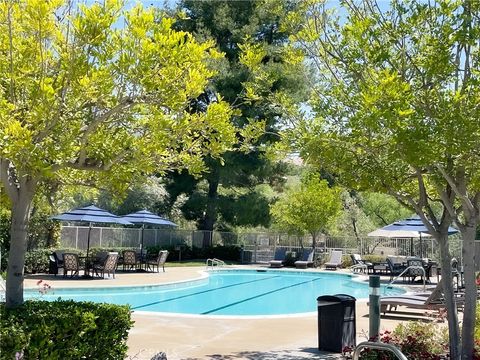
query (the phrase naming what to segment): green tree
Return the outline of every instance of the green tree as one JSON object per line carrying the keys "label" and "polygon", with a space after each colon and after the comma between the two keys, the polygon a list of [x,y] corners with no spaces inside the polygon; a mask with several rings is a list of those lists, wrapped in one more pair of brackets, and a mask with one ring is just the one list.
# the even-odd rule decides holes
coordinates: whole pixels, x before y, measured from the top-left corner
{"label": "green tree", "polygon": [[382,193],[369,193],[366,192],[359,194],[359,204],[363,211],[371,220],[376,227],[382,227],[392,223],[395,221],[407,218],[412,215],[412,210],[402,205],[392,196]]}
{"label": "green tree", "polygon": [[316,248],[316,241],[321,232],[326,230],[328,226],[339,214],[342,208],[341,199],[341,190],[336,187],[329,187],[328,182],[315,175],[310,175],[303,179],[299,187],[290,189],[285,192],[284,196],[271,206],[271,213],[276,223],[280,228],[285,230],[290,233],[301,234],[307,233],[312,236],[312,247]]}
{"label": "green tree", "polygon": [[[214,39],[220,51],[226,54],[219,65],[220,71],[213,79],[207,91],[195,101],[193,111],[200,110],[215,99],[212,95],[212,91],[218,92],[237,111],[232,118],[232,122],[239,127],[254,123],[265,124],[265,134],[261,136],[248,153],[232,152],[225,154],[222,162],[210,158],[207,163],[209,170],[200,178],[181,179],[189,174],[175,174],[167,180],[172,203],[176,200],[177,195],[184,193],[191,195],[182,208],[185,217],[196,221],[199,229],[209,231],[219,228],[224,230],[232,226],[268,226],[270,221],[268,213],[269,201],[257,187],[261,184],[275,185],[283,182],[283,178],[286,168],[284,164],[277,164],[265,156],[265,151],[271,143],[278,141],[279,119],[285,115],[260,96],[254,99],[244,100],[248,91],[243,84],[253,73],[239,62],[242,44],[251,40],[258,44],[262,44],[266,50],[261,59],[262,65],[277,79],[269,85],[269,89],[278,96],[285,96],[295,102],[305,96],[305,67],[300,63],[295,64],[289,63],[280,50],[288,41],[289,33],[280,30],[279,26],[282,16],[297,5],[292,1],[264,0],[226,1],[210,0],[208,1],[182,1],[179,5],[185,16],[181,17],[177,23],[178,28],[195,33],[198,38]],[[243,213],[247,202],[258,211],[248,211],[248,215]],[[207,233],[206,244],[210,240]]]}
{"label": "green tree", "polygon": [[0,8],[0,174],[2,185],[12,204],[11,242],[8,263],[6,298],[7,306],[11,307],[23,303],[23,272],[28,222],[33,198],[43,184],[53,181],[63,184],[87,184],[124,190],[132,179],[150,173],[185,167],[194,172],[204,169],[202,158],[206,155],[218,156],[234,145],[236,131],[229,120],[232,111],[228,104],[220,100],[211,103],[201,112],[190,113],[188,109],[192,100],[201,94],[214,73],[210,65],[219,55],[211,41],[199,43],[189,33],[172,30],[173,21],[150,9],[145,9],[138,5],[125,12],[120,1],[110,0],[89,6],[81,5],[77,8],[62,0],[33,0],[26,2],[1,1]]}
{"label": "green tree", "polygon": [[[461,341],[450,271],[442,272],[447,305],[451,359],[472,358],[476,288],[474,282],[474,236],[480,217],[480,89],[479,85],[480,37],[480,1],[403,1],[392,0],[388,9],[382,10],[375,0],[364,0],[361,6],[353,0],[342,1],[346,14],[345,21],[341,21],[320,1],[305,2],[302,13],[290,13],[284,26],[297,28],[295,40],[318,68],[318,77],[314,79],[311,107],[316,119],[300,121],[289,136],[301,150],[302,155],[308,162],[322,166],[336,175],[339,182],[351,188],[389,194],[418,214],[440,246],[442,269],[449,269],[451,257],[448,246],[448,227],[453,221],[461,231],[463,240],[463,261],[466,283],[466,296]],[[435,212],[440,203],[441,213]]]}

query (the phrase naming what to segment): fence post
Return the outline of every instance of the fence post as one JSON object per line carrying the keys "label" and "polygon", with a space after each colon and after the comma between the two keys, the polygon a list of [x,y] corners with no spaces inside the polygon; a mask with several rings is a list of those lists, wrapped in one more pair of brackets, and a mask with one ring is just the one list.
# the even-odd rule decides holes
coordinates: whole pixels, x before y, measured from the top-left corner
{"label": "fence post", "polygon": [[79,232],[79,228],[77,225],[76,230],[75,245],[75,249],[78,249],[78,238]]}
{"label": "fence post", "polygon": [[102,247],[102,243],[103,229],[104,228],[100,227],[99,240],[99,247]]}
{"label": "fence post", "polygon": [[257,234],[255,234],[254,245],[254,263],[257,263]]}

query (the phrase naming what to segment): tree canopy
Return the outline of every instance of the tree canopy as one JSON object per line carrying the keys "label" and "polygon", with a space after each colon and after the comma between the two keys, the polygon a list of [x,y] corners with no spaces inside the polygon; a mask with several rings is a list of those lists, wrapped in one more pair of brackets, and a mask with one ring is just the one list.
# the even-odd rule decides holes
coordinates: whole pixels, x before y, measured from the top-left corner
{"label": "tree canopy", "polygon": [[293,188],[286,191],[283,197],[271,206],[271,212],[277,225],[288,232],[296,234],[303,234],[307,233],[312,236],[314,249],[316,245],[316,240],[321,232],[326,230],[328,225],[339,215],[341,208],[341,190],[335,186],[331,188],[326,180],[321,180],[318,175],[308,174],[302,181],[299,187]]}
{"label": "tree canopy", "polygon": [[[391,1],[389,8],[380,7],[375,0],[367,0],[361,3],[347,0],[342,3],[346,16],[341,20],[320,1],[303,2],[303,11],[289,13],[285,27],[297,27],[295,41],[318,70],[317,76],[312,83],[312,98],[309,104],[315,116],[298,122],[289,137],[301,151],[302,157],[311,163],[326,168],[343,184],[349,188],[387,193],[418,214],[440,245],[443,268],[450,267],[447,228],[453,220],[462,231],[467,298],[462,337],[464,358],[471,356],[473,349],[473,321],[476,303],[474,276],[473,240],[480,215],[480,89],[479,85],[480,39],[479,23],[480,3],[468,1]],[[456,359],[460,357],[458,325],[450,278],[444,273],[449,323],[451,356]],[[434,204],[439,204],[442,210],[438,213]]]}
{"label": "tree canopy", "polygon": [[230,121],[233,109],[219,98],[200,111],[189,112],[192,100],[202,94],[214,72],[212,60],[221,57],[213,41],[198,42],[187,32],[172,29],[173,20],[150,8],[145,10],[140,4],[125,12],[121,1],[109,0],[101,4],[72,6],[70,2],[59,0],[33,0],[26,2],[0,2],[0,175],[3,188],[12,202],[12,224],[6,299],[9,306],[21,303],[23,298],[23,271],[26,231],[33,195],[45,184],[95,184],[119,190],[125,189],[134,177],[183,167],[197,173],[204,169],[203,159],[206,154],[215,157],[232,148],[238,132]]}
{"label": "tree canopy", "polygon": [[[213,99],[211,91],[218,92],[236,111],[230,119],[237,126],[242,127],[248,124],[265,124],[265,133],[254,142],[247,152],[227,152],[221,162],[213,158],[207,161],[209,169],[201,178],[180,179],[190,175],[184,173],[176,174],[166,179],[172,202],[182,193],[190,195],[182,209],[186,217],[197,222],[198,228],[203,230],[228,229],[237,226],[268,226],[270,222],[268,210],[269,200],[259,189],[260,184],[276,185],[283,182],[286,166],[275,162],[265,156],[268,145],[279,140],[280,119],[285,115],[271,104],[266,97],[248,98],[248,90],[244,85],[250,77],[254,76],[249,68],[241,64],[242,45],[249,41],[261,45],[266,49],[261,60],[264,67],[276,80],[270,84],[269,90],[278,95],[288,96],[291,100],[306,98],[305,66],[301,63],[293,64],[287,62],[281,49],[289,40],[289,33],[280,29],[280,21],[288,11],[295,8],[296,3],[288,0],[276,1],[267,0],[255,1],[210,1],[180,1],[178,8],[186,16],[181,16],[174,26],[194,33],[198,38],[215,40],[218,49],[227,55],[218,63],[219,73],[214,77],[205,92],[194,104],[195,108],[200,110]],[[247,203],[258,211],[245,211]]]}

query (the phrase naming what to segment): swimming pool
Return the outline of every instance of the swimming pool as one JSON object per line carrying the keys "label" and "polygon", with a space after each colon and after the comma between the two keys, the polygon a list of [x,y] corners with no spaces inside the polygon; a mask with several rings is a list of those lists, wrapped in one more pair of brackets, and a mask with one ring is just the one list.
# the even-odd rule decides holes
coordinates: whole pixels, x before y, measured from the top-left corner
{"label": "swimming pool", "polygon": [[[140,311],[209,315],[280,315],[306,313],[316,311],[316,298],[321,295],[348,294],[358,299],[367,298],[369,293],[368,284],[354,280],[354,276],[348,274],[268,270],[222,270],[209,273],[207,278],[182,283],[152,286],[96,288],[80,288],[57,289],[41,297],[46,300],[54,300],[58,298],[84,301],[105,302],[119,304],[130,304],[133,310]],[[400,288],[382,288],[382,294],[391,295],[403,293]],[[36,292],[26,290],[26,298],[34,297]]]}

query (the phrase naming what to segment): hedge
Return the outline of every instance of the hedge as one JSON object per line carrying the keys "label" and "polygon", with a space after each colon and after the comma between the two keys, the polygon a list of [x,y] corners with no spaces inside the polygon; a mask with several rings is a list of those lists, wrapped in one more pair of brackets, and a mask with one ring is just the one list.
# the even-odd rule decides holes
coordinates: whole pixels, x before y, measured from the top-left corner
{"label": "hedge", "polygon": [[86,359],[122,359],[126,358],[128,332],[133,323],[130,319],[130,308],[124,305],[102,304],[90,302],[79,302],[60,300],[52,302],[34,300],[36,301],[27,301],[19,307],[12,309],[6,309],[4,304],[0,304],[0,359],[15,359],[15,354],[23,352],[23,359],[29,360],[38,359],[46,360],[55,359],[69,360]]}
{"label": "hedge", "polygon": [[[192,247],[182,244],[181,249],[181,259],[186,260],[199,259],[216,258],[227,261],[240,261],[241,253],[241,247],[236,245],[224,245],[226,246],[218,245],[202,248],[196,247]],[[174,261],[179,259],[179,250],[176,246],[170,245],[168,246],[147,246],[146,249],[148,254],[158,254],[159,250],[168,250],[169,252],[168,261]]]}
{"label": "hedge", "polygon": [[[25,255],[25,273],[29,274],[42,273],[47,273],[49,269],[49,256],[57,249],[51,248],[44,249],[38,249],[27,251]],[[94,247],[90,249],[90,255],[94,256],[100,252],[105,251],[115,251],[121,254],[122,250],[133,249],[129,247],[109,248]],[[64,252],[70,252],[79,254],[79,256],[85,256],[85,250],[72,249],[66,248],[58,248],[58,250],[62,250]]]}

